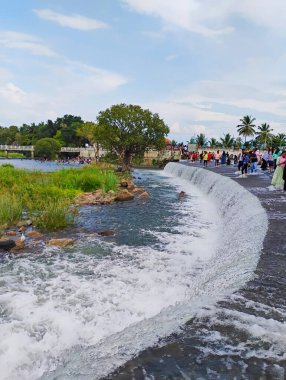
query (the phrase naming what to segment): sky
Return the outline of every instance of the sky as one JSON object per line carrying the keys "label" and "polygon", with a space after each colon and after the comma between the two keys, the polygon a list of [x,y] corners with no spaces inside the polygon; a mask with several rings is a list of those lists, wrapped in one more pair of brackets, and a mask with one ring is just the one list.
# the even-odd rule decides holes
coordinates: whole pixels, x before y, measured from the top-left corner
{"label": "sky", "polygon": [[86,121],[95,121],[99,111],[118,103],[137,104],[162,117],[170,129],[169,137],[179,142],[186,142],[199,133],[204,133],[208,137],[220,138],[226,133],[237,136],[236,127],[243,115],[251,115],[256,118],[256,126],[267,121],[276,133],[286,133],[286,0],[66,0],[0,0],[0,126],[6,126],[53,120],[66,114],[79,115]]}

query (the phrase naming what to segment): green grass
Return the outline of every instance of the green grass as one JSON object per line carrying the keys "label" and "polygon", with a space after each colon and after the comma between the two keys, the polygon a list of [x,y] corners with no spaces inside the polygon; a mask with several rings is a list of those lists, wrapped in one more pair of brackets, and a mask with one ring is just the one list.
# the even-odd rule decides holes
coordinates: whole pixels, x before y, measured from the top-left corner
{"label": "green grass", "polygon": [[84,192],[96,191],[97,189],[101,189],[105,192],[112,190],[116,191],[117,187],[118,179],[112,168],[104,166],[90,166],[79,169],[66,169],[50,173],[17,169],[9,164],[0,165],[0,224],[14,225],[22,218],[23,212],[28,212],[29,218],[33,219],[33,224],[42,230],[55,230],[67,226],[73,222],[72,212],[70,210],[70,206],[77,195]]}
{"label": "green grass", "polygon": [[[12,152],[8,152],[8,158],[25,158],[25,156],[21,153]],[[4,151],[0,151],[0,157],[6,158],[7,157],[5,152]]]}

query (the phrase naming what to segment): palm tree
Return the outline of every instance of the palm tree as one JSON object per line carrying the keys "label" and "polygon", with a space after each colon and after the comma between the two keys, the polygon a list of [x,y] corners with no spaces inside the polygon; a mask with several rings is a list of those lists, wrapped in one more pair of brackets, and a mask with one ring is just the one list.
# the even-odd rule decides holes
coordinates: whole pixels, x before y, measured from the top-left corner
{"label": "palm tree", "polygon": [[255,126],[253,123],[256,119],[251,116],[247,115],[240,119],[241,123],[242,124],[237,125],[237,128],[239,135],[243,135],[245,138],[245,144],[246,142],[246,137],[249,136],[253,136],[255,133]]}
{"label": "palm tree", "polygon": [[286,135],[282,133],[279,134],[275,136],[273,136],[273,142],[276,146],[285,147],[286,145]]}
{"label": "palm tree", "polygon": [[208,143],[211,145],[209,146],[213,149],[216,148],[216,147],[218,144],[217,140],[215,139],[217,138],[211,138]]}
{"label": "palm tree", "polygon": [[230,148],[233,144],[234,146],[234,138],[228,133],[226,134],[225,134],[223,138],[220,138],[222,145],[226,148]]}
{"label": "palm tree", "polygon": [[242,146],[243,145],[243,141],[241,137],[237,137],[234,142],[234,146],[239,148],[239,150]]}
{"label": "palm tree", "polygon": [[202,133],[196,136],[196,143],[198,147],[198,148],[202,148],[203,147],[207,144],[207,140],[206,136]]}
{"label": "palm tree", "polygon": [[260,125],[262,126],[258,126],[258,132],[256,133],[258,137],[257,138],[258,141],[264,145],[264,148],[266,148],[268,142],[272,141],[273,134],[272,136],[271,131],[272,133],[273,129],[271,129],[269,124],[265,123],[264,123]]}

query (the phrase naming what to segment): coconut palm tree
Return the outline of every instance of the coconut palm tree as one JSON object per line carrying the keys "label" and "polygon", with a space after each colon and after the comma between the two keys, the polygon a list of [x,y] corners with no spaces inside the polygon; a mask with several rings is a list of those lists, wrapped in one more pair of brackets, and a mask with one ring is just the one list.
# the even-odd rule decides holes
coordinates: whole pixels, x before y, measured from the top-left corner
{"label": "coconut palm tree", "polygon": [[237,137],[234,142],[234,146],[240,149],[242,147],[243,143],[243,141],[241,137]]}
{"label": "coconut palm tree", "polygon": [[203,147],[207,144],[207,140],[206,136],[202,133],[196,136],[196,143],[198,147],[198,148],[202,148]]}
{"label": "coconut palm tree", "polygon": [[264,148],[266,148],[267,144],[268,143],[272,141],[273,135],[270,133],[274,130],[272,129],[271,129],[269,124],[265,123],[264,123],[260,125],[262,126],[258,126],[258,132],[256,132],[257,136],[257,141],[263,144]]}
{"label": "coconut palm tree", "polygon": [[223,138],[220,138],[222,145],[226,148],[230,148],[233,144],[234,146],[234,138],[228,133],[226,134],[225,134]]}
{"label": "coconut palm tree", "polygon": [[274,145],[281,147],[285,147],[286,145],[286,134],[281,133],[279,134],[278,134],[274,136],[273,137],[273,141]]}
{"label": "coconut palm tree", "polygon": [[217,141],[216,138],[211,138],[208,143],[209,143],[211,149],[212,147],[212,149],[217,148],[215,147],[219,144],[218,143]]}
{"label": "coconut palm tree", "polygon": [[240,136],[241,135],[245,137],[245,144],[246,142],[246,137],[255,135],[255,124],[252,123],[256,120],[256,119],[251,116],[247,115],[240,119],[241,123],[242,124],[237,125],[237,129]]}

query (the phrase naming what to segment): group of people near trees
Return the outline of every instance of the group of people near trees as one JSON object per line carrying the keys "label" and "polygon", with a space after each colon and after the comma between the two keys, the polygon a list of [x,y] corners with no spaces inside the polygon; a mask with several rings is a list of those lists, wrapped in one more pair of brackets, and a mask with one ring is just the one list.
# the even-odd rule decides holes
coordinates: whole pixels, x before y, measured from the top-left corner
{"label": "group of people near trees", "polygon": [[224,151],[221,154],[219,150],[212,152],[205,151],[197,152],[194,151],[189,153],[188,158],[193,162],[198,161],[203,164],[203,167],[207,167],[210,162],[214,162],[214,167],[218,167],[220,165],[228,165],[233,164],[237,166],[242,178],[246,177],[248,173],[253,174],[257,174],[259,165],[262,171],[268,170],[271,175],[273,174],[271,183],[276,189],[280,189],[286,191],[286,151],[278,148],[274,149],[270,148],[262,153],[257,149],[255,148],[252,150],[243,150],[237,154],[230,154]]}

